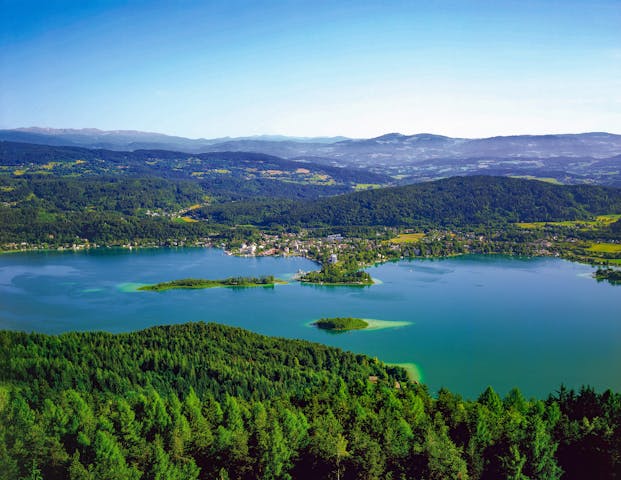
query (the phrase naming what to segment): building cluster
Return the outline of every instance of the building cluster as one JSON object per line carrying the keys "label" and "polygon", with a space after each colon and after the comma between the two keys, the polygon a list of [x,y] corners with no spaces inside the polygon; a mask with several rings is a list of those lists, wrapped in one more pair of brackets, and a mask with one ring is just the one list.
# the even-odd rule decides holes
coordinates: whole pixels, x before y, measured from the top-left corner
{"label": "building cluster", "polygon": [[332,264],[337,263],[339,258],[338,253],[352,248],[351,243],[341,235],[331,235],[321,238],[309,238],[305,232],[301,234],[285,233],[281,235],[277,235],[262,233],[260,240],[250,243],[242,243],[239,248],[231,248],[226,252],[230,254],[245,256],[269,256],[273,255],[292,256],[302,256],[317,259],[327,255],[327,261]]}

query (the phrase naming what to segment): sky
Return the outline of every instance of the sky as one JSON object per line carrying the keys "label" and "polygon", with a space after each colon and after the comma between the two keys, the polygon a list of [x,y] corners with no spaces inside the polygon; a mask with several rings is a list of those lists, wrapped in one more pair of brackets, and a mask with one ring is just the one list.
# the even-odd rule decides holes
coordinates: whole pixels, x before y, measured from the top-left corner
{"label": "sky", "polygon": [[0,0],[0,128],[28,127],[124,129],[157,132],[194,138],[272,134],[300,136],[325,136],[372,137],[391,132],[410,134],[425,132],[459,137],[604,131],[621,134],[621,0],[589,0],[351,1],[223,1]]}

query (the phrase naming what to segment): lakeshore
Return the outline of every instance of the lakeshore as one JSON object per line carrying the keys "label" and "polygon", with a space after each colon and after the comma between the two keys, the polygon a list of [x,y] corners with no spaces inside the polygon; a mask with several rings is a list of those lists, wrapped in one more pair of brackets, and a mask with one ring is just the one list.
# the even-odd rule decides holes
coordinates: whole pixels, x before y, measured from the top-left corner
{"label": "lakeshore", "polygon": [[[142,286],[156,284],[174,275],[178,278],[203,278],[224,279],[237,276],[258,277],[269,275],[288,280],[295,272],[317,269],[317,262],[294,256],[241,257],[225,255],[222,250],[197,248],[152,249],[103,249],[89,252],[29,253],[0,256],[0,328],[50,333],[84,330],[123,332],[159,325],[192,321],[218,322],[273,336],[311,340],[395,363],[416,363],[432,391],[444,385],[464,395],[478,394],[489,384],[502,393],[518,384],[527,395],[547,394],[551,384],[574,386],[589,383],[597,388],[620,387],[621,369],[611,369],[609,365],[621,365],[621,326],[618,321],[618,287],[591,279],[595,268],[558,259],[491,255],[465,255],[442,259],[398,260],[367,268],[369,273],[382,281],[371,288],[310,286],[291,281],[282,288],[215,288],[208,290],[180,289],[158,294],[136,290]],[[309,325],[318,318],[351,317],[363,319],[369,327],[336,336]],[[541,348],[542,344],[554,345],[550,351]]]}
{"label": "lakeshore", "polygon": [[[310,270],[296,278],[306,284],[324,286],[369,286],[378,283],[363,270],[386,262],[413,259],[441,259],[470,254],[482,254],[561,258],[590,265],[621,267],[621,244],[609,241],[594,241],[582,237],[608,225],[602,221],[568,222],[517,223],[509,226],[507,231],[488,230],[482,235],[471,232],[434,229],[422,231],[379,227],[362,236],[347,236],[327,233],[320,229],[302,229],[296,233],[286,232],[273,233],[255,228],[244,242],[234,241],[235,227],[215,232],[213,237],[158,242],[145,240],[140,242],[100,244],[88,242],[58,245],[26,243],[1,245],[1,253],[15,253],[32,251],[53,252],[97,252],[102,250],[121,249],[132,251],[148,248],[222,248],[227,255],[250,258],[273,257],[302,257],[313,261],[319,265],[319,270]],[[611,221],[619,216],[608,215],[598,217]]]}

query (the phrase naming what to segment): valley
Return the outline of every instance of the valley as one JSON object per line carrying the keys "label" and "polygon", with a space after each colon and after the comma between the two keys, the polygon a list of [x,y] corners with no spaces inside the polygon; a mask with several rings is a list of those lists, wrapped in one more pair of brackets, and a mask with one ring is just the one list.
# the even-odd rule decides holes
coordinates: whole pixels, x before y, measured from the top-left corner
{"label": "valley", "polygon": [[[551,453],[544,458],[525,453],[523,467],[535,473],[544,463],[549,472],[614,469],[615,421],[620,358],[617,304],[621,258],[621,189],[603,185],[561,185],[559,180],[470,175],[399,186],[407,179],[363,170],[289,160],[248,152],[195,154],[160,151],[113,151],[0,142],[0,391],[1,459],[9,476],[30,468],[52,478],[107,478],[112,470],[126,478],[155,477],[163,471],[178,478],[247,477],[254,467],[297,477],[303,470],[330,477],[342,469],[352,479],[366,474],[369,449],[380,449],[403,427],[408,453],[377,453],[378,471],[409,475],[464,476],[485,459],[484,475],[505,475],[513,451],[530,451],[534,438],[515,443],[512,436],[545,431]],[[470,428],[486,415],[533,421],[495,431],[493,454],[474,446],[476,435]],[[395,429],[380,435],[367,419],[386,416],[388,404],[402,405],[394,413]],[[259,447],[258,439],[288,442],[280,461],[256,455],[276,447]],[[593,436],[600,442],[598,454],[577,466],[573,458]],[[441,441],[442,452],[455,451],[451,465],[427,467]],[[332,454],[317,449],[326,442],[339,442],[344,452],[338,467]],[[36,456],[19,448],[23,440],[45,453]],[[116,464],[107,465],[108,445],[117,445]],[[581,430],[585,418],[609,430]],[[130,425],[143,441],[128,440],[125,427]],[[341,433],[318,437],[330,424]],[[61,419],[78,415],[75,429]],[[159,425],[146,412],[159,412]]]}

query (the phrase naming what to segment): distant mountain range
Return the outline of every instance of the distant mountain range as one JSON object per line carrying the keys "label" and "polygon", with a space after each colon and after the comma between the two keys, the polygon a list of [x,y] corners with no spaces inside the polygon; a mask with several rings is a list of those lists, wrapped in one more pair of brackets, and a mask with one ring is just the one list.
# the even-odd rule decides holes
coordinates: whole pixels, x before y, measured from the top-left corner
{"label": "distant mountain range", "polygon": [[135,131],[116,131],[27,128],[0,131],[0,140],[50,145],[76,146],[130,151],[145,149],[171,150],[188,153],[227,152],[255,152],[297,161],[341,167],[353,167],[391,176],[405,183],[417,182],[459,175],[479,174],[543,178],[562,183],[593,183],[621,186],[621,135],[599,132],[576,134],[504,136],[478,139],[455,138],[430,134],[407,135],[392,133],[369,139],[349,139],[342,137],[311,137],[307,138],[275,136],[205,139],[192,139]]}
{"label": "distant mountain range", "polygon": [[57,146],[76,146],[88,148],[97,148],[113,150],[128,151],[143,149],[152,149],[173,150],[188,153],[202,153],[210,151],[221,151],[220,147],[213,150],[212,145],[243,141],[310,143],[319,144],[332,143],[348,139],[342,136],[332,137],[289,137],[277,135],[263,135],[247,137],[225,137],[210,139],[194,139],[157,133],[128,130],[120,130],[106,131],[92,128],[76,129],[59,129],[34,127],[5,130],[0,130],[0,140],[12,141]]}
{"label": "distant mountain range", "polygon": [[602,133],[530,136],[513,136],[478,139],[454,138],[429,134],[405,135],[394,133],[370,139],[346,140],[328,144],[281,142],[242,140],[219,143],[209,146],[211,150],[245,151],[255,151],[291,159],[335,166],[364,168],[374,172],[387,174],[409,182],[417,182],[459,175],[479,174],[517,176],[530,176],[552,179],[561,183],[595,183],[611,185],[621,185],[621,135]]}
{"label": "distant mountain range", "polygon": [[59,129],[32,127],[0,131],[0,140],[16,141],[57,146],[77,146],[115,150],[157,149],[182,151],[188,153],[204,153],[212,151],[250,151],[275,155],[284,158],[304,156],[324,157],[349,163],[353,161],[367,163],[374,160],[378,163],[414,163],[436,158],[468,158],[485,156],[523,158],[582,157],[605,158],[621,154],[621,135],[599,132],[576,134],[503,136],[477,139],[455,138],[424,133],[412,135],[392,133],[369,139],[351,139],[344,137],[293,137],[273,135],[264,135],[249,137],[225,137],[210,139],[193,139],[156,133],[126,130],[107,131],[89,128],[81,129]]}

